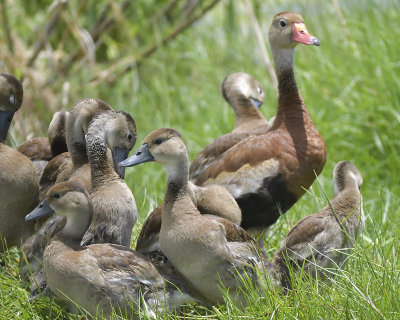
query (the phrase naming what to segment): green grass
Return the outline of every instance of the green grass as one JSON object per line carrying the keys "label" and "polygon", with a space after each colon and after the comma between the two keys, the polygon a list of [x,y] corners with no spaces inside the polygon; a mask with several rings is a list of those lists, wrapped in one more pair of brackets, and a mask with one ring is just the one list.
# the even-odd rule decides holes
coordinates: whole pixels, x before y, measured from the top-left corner
{"label": "green grass", "polygon": [[[294,11],[302,13],[309,31],[321,40],[321,47],[298,46],[295,61],[296,78],[313,120],[326,142],[328,150],[327,162],[322,174],[306,195],[269,230],[265,244],[271,258],[287,231],[301,218],[319,210],[326,204],[322,189],[331,197],[333,193],[332,169],[339,160],[349,160],[356,164],[364,178],[363,194],[366,223],[363,235],[359,238],[345,270],[339,270],[329,286],[321,282],[295,279],[295,291],[286,297],[275,291],[249,289],[249,306],[244,310],[238,309],[227,300],[226,304],[210,309],[192,305],[185,307],[180,317],[166,314],[165,319],[185,318],[212,319],[255,319],[264,317],[274,319],[398,319],[400,315],[400,263],[398,259],[400,244],[400,187],[399,181],[400,125],[400,62],[398,45],[400,36],[400,1],[337,1],[347,25],[341,23],[332,1],[273,1],[267,0],[255,7],[265,38],[272,16],[279,11]],[[89,82],[93,71],[84,68],[69,79],[71,88],[68,94],[68,107],[77,99],[90,96],[104,99],[117,109],[129,111],[135,119],[138,129],[137,147],[149,132],[160,127],[173,127],[181,132],[192,159],[204,147],[216,137],[231,130],[234,122],[233,114],[220,95],[219,86],[223,78],[231,72],[246,71],[260,81],[265,88],[267,97],[262,110],[267,119],[274,115],[276,108],[276,94],[271,84],[245,7],[238,3],[230,7],[227,0],[167,46],[161,48],[138,69],[125,74],[117,79],[113,86],[105,83],[93,87]],[[1,257],[6,266],[0,268],[0,319],[36,319],[75,318],[67,314],[64,304],[43,297],[31,303],[26,301],[28,294],[18,276],[18,259],[15,249]],[[166,177],[160,165],[152,163],[127,170],[126,181],[135,195],[140,216],[133,231],[134,241],[146,216],[162,199],[165,188]],[[36,135],[44,134],[51,114],[41,103],[40,94],[28,94],[25,103],[31,106],[29,114],[22,109],[22,116],[29,119],[28,129]],[[23,141],[18,125],[15,121],[12,135],[17,142]],[[33,90],[33,84],[28,82],[24,92]],[[153,30],[156,37],[160,30]],[[99,69],[107,65],[99,63]],[[50,110],[58,110],[54,104]]]}

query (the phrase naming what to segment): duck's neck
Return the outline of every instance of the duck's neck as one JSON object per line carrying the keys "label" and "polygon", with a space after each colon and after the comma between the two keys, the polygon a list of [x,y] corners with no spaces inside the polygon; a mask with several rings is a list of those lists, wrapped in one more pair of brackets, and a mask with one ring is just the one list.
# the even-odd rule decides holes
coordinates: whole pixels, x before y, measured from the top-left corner
{"label": "duck's neck", "polygon": [[289,126],[289,122],[296,122],[299,120],[303,121],[304,113],[308,116],[308,112],[298,89],[294,74],[294,61],[295,47],[290,48],[281,48],[272,50],[278,82],[278,108],[275,122],[274,123],[274,127],[282,125]]}
{"label": "duck's neck", "polygon": [[106,179],[108,180],[113,177],[119,178],[112,165],[111,164],[111,160],[109,156],[109,153],[106,142],[106,134],[105,129],[106,123],[106,119],[97,119],[90,124],[86,138],[87,142],[87,147],[89,162],[91,170],[91,176],[92,188],[96,188],[100,183]]}
{"label": "duck's neck", "polygon": [[65,225],[61,231],[60,236],[64,239],[71,241],[80,243],[84,234],[88,228],[91,221],[91,216],[89,212],[82,213],[82,212],[72,217],[67,217]]}
{"label": "duck's neck", "polygon": [[[236,120],[234,128],[234,131],[240,131],[242,127],[243,128],[248,126],[250,121],[252,126],[256,126],[259,124],[256,122],[260,122],[260,124],[264,122],[266,123],[265,119],[261,113],[257,108],[253,106],[251,102],[249,101],[247,106],[244,108],[240,106],[236,107],[234,106],[233,108],[235,112],[236,116]],[[245,128],[246,132],[249,128]]]}
{"label": "duck's neck", "polygon": [[169,213],[169,218],[174,218],[176,214],[180,214],[179,210],[173,210],[176,206],[185,208],[185,213],[190,213],[192,208],[190,207],[194,206],[193,202],[191,201],[188,184],[189,178],[189,163],[187,153],[179,161],[178,163],[164,164],[168,179],[167,180],[167,188],[163,204],[163,216],[165,211]]}

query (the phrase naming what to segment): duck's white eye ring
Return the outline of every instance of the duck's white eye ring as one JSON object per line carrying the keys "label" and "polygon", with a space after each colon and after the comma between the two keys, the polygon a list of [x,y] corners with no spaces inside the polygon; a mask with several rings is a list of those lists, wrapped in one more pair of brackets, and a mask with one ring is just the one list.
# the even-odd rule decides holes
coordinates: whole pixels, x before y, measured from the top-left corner
{"label": "duck's white eye ring", "polygon": [[286,27],[286,24],[287,26],[286,20],[282,19],[279,20],[279,24],[282,28]]}
{"label": "duck's white eye ring", "polygon": [[9,101],[11,102],[9,103],[15,104],[16,103],[16,99],[14,95],[12,95],[14,94],[10,95]]}
{"label": "duck's white eye ring", "polygon": [[259,88],[257,88],[258,92],[259,95],[263,95],[263,90],[262,92],[261,88],[257,87]]}

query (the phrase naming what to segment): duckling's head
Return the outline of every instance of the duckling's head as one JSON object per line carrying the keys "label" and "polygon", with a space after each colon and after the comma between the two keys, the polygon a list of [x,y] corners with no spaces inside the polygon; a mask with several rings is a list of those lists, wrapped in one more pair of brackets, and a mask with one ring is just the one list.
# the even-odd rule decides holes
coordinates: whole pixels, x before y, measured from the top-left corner
{"label": "duckling's head", "polygon": [[124,161],[120,162],[120,167],[128,167],[137,165],[145,162],[154,161],[158,162],[166,166],[173,165],[182,161],[188,161],[187,150],[179,132],[173,129],[167,128],[161,128],[152,132],[144,138],[142,146],[130,157]]}
{"label": "duckling's head", "polygon": [[23,88],[21,83],[13,76],[9,74],[0,73],[0,143],[4,142],[14,114],[20,107],[22,103],[23,97]]}
{"label": "duckling's head", "polygon": [[221,85],[221,92],[224,98],[233,108],[237,114],[242,111],[239,109],[244,109],[250,107],[248,106],[253,106],[259,109],[263,103],[265,98],[264,90],[260,83],[250,75],[243,72],[239,72],[228,75],[224,80]]}
{"label": "duckling's head", "polygon": [[94,156],[96,155],[96,142],[100,138],[102,144],[105,143],[112,153],[112,160],[116,171],[122,179],[124,176],[124,170],[118,166],[119,162],[127,158],[129,152],[135,144],[137,135],[135,123],[132,117],[127,113],[123,111],[113,112],[115,111],[106,111],[95,116],[90,123],[86,137],[88,148],[88,152]]}
{"label": "duckling's head", "polygon": [[67,223],[64,229],[68,229],[67,232],[70,236],[80,239],[87,229],[92,217],[92,203],[86,190],[82,184],[74,181],[67,181],[55,185],[48,191],[45,199],[30,213],[25,218],[26,221],[30,221],[35,220],[41,217],[53,214],[67,218]]}
{"label": "duckling's head", "polygon": [[337,163],[333,171],[334,191],[335,196],[340,192],[347,188],[354,188],[360,189],[363,183],[363,179],[361,174],[355,165],[349,161],[341,161]]}
{"label": "duckling's head", "polygon": [[308,32],[303,19],[301,15],[296,13],[288,12],[281,12],[276,15],[273,19],[272,23],[269,30],[269,41],[272,48],[293,48],[296,44],[300,43],[308,45],[312,44],[316,46],[320,46],[320,41],[315,37]]}

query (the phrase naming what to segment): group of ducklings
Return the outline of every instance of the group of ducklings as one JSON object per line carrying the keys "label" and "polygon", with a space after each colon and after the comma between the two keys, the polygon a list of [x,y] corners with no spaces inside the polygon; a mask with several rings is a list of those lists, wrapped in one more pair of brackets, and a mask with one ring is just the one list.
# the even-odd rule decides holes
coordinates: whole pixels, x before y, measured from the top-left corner
{"label": "group of ducklings", "polygon": [[[300,14],[281,12],[274,17],[268,34],[279,85],[278,107],[276,116],[268,122],[259,110],[265,98],[263,89],[259,82],[246,73],[235,73],[226,77],[221,86],[223,96],[232,107],[236,115],[236,123],[232,132],[216,139],[201,152],[189,166],[188,152],[179,132],[169,128],[155,130],[145,137],[142,145],[132,156],[128,156],[136,141],[136,124],[127,112],[113,110],[106,102],[95,99],[84,99],[76,103],[69,112],[61,111],[55,114],[49,128],[49,142],[31,141],[19,147],[20,152],[5,145],[4,141],[14,112],[21,106],[23,92],[21,84],[12,75],[0,74],[0,233],[9,246],[21,244],[21,274],[24,278],[33,273],[36,280],[33,291],[50,290],[61,299],[75,303],[92,315],[100,314],[108,318],[115,312],[131,318],[143,313],[155,316],[158,312],[175,309],[184,303],[193,302],[211,305],[225,301],[222,286],[228,289],[233,301],[239,305],[246,305],[246,297],[241,287],[241,278],[249,279],[257,286],[265,286],[268,277],[281,286],[283,291],[291,290],[291,274],[300,268],[313,276],[324,276],[325,268],[343,264],[347,256],[343,249],[354,247],[354,240],[364,227],[361,192],[362,176],[356,167],[348,161],[340,161],[333,171],[334,197],[321,212],[303,218],[291,229],[270,263],[263,248],[265,231],[300,198],[322,170],[326,160],[326,146],[312,121],[297,87],[293,72],[294,50],[298,43],[319,45],[319,40],[309,34]],[[125,168],[152,161],[161,163],[167,174],[167,186],[163,203],[152,212],[143,225],[135,251],[129,249],[132,231],[138,215],[134,196],[124,181]],[[34,152],[40,146],[47,145],[47,159]],[[56,215],[38,223],[31,222],[52,213]],[[248,233],[260,235],[258,245]]]}

